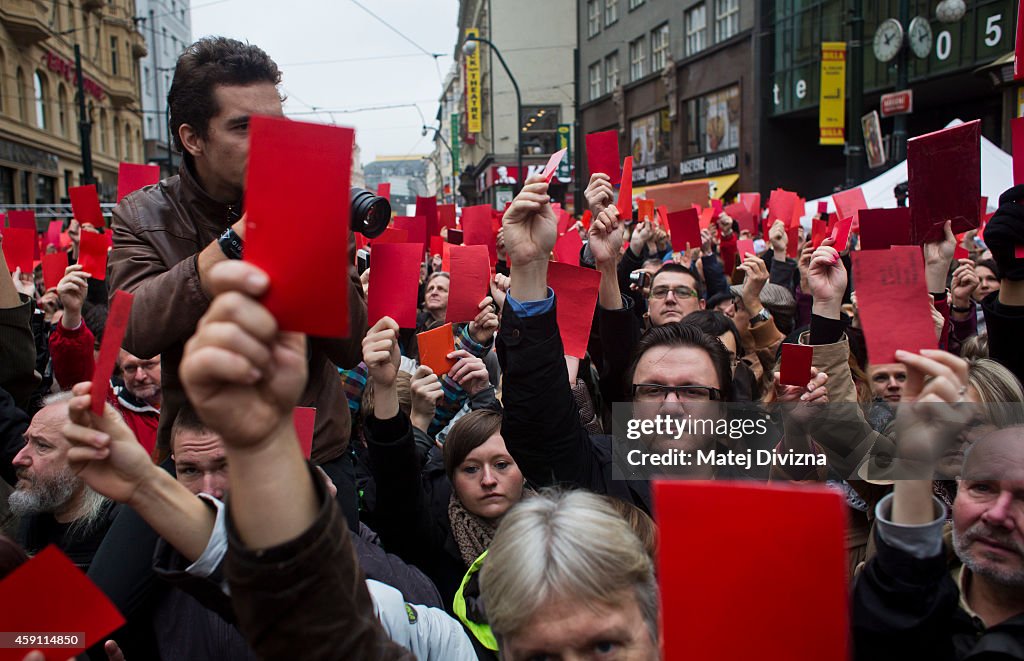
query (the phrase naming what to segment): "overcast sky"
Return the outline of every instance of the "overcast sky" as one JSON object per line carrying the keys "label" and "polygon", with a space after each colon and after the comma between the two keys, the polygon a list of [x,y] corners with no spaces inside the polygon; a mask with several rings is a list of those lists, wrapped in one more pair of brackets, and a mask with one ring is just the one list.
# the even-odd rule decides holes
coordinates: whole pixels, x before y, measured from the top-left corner
{"label": "overcast sky", "polygon": [[[432,150],[432,134],[421,136],[422,124],[434,125],[443,79],[450,70],[457,29],[458,0],[357,0],[272,0],[192,0],[192,36],[221,35],[246,40],[263,48],[282,68],[286,114],[302,120],[332,123],[332,115],[325,113],[301,115],[318,110],[334,110],[333,121],[339,125],[355,127],[363,164],[371,162],[379,155],[427,154]],[[359,6],[364,6],[407,37],[408,41]],[[405,107],[351,112],[355,110],[403,104],[416,104]],[[436,59],[424,52],[444,54]]]}

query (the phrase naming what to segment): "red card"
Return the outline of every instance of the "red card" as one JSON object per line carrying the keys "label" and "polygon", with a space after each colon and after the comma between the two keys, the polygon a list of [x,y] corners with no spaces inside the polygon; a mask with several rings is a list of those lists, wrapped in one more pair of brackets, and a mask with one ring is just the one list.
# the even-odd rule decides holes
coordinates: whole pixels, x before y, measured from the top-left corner
{"label": "red card", "polygon": [[836,193],[832,197],[833,201],[836,207],[837,215],[841,218],[855,218],[858,211],[868,208],[862,189],[860,187]]}
{"label": "red card", "polygon": [[656,221],[654,204],[654,200],[648,199],[637,199],[638,209],[638,221],[642,223],[645,219],[652,222]]}
{"label": "red card", "polygon": [[432,236],[429,241],[430,246],[429,253],[431,257],[442,254],[442,247],[445,241],[439,236]]}
{"label": "red card", "polygon": [[448,373],[457,361],[447,356],[455,350],[454,345],[453,328],[451,323],[447,323],[439,327],[417,334],[417,341],[420,364],[431,368],[435,375],[441,376]]}
{"label": "red card", "polygon": [[552,155],[546,165],[542,173],[545,181],[549,183],[554,176],[557,170],[557,168],[567,153],[567,149],[562,149]]}
{"label": "red card", "polygon": [[585,139],[588,167],[590,174],[601,173],[608,175],[613,186],[619,184],[621,180],[618,131],[613,129],[606,131],[588,134]]}
{"label": "red card", "polygon": [[31,210],[11,210],[6,213],[5,221],[8,227],[26,229],[32,230],[33,232],[37,231],[35,212]]}
{"label": "red card", "polygon": [[812,244],[815,249],[819,248],[823,240],[829,235],[826,222],[818,219],[812,219]]}
{"label": "red card", "polygon": [[757,256],[753,241],[748,239],[741,239],[737,241],[737,254],[739,255],[741,263],[745,259],[748,254]]}
{"label": "red card", "polygon": [[377,190],[377,195],[386,199],[390,200],[390,188],[391,186],[389,182],[383,182],[378,185]]}
{"label": "red card", "polygon": [[571,215],[563,209],[557,208],[555,210],[557,218],[557,235],[560,236],[564,235],[575,223]]}
{"label": "red card", "polygon": [[595,270],[562,263],[548,263],[548,283],[554,292],[556,299],[556,314],[564,354],[582,359],[585,355],[598,296],[598,289],[601,275]]}
{"label": "red card", "polygon": [[409,231],[405,229],[398,229],[394,227],[389,227],[380,235],[370,241],[370,245],[387,244],[393,244],[402,243],[400,244],[410,243],[409,235]]}
{"label": "red card", "polygon": [[415,216],[425,218],[425,231],[427,237],[435,236],[439,235],[440,227],[437,201],[435,197],[423,197],[417,196],[416,201],[416,209]]}
{"label": "red card", "polygon": [[[52,659],[73,657],[99,642],[125,624],[124,618],[103,592],[54,545],[50,545],[11,573],[0,584],[0,604],[4,604],[2,620],[4,629],[13,632],[63,632],[84,634],[83,644],[75,647],[48,650],[47,658]],[[21,661],[31,648],[17,649],[0,649],[0,661]]]}
{"label": "red card", "polygon": [[798,197],[793,209],[793,214],[788,228],[794,228],[799,227],[806,209],[806,199]]}
{"label": "red card", "polygon": [[89,273],[92,278],[99,280],[105,280],[109,244],[105,235],[94,232],[84,230],[80,233],[79,254],[78,262],[82,265],[85,272]]}
{"label": "red card", "polygon": [[110,381],[128,323],[133,300],[133,295],[123,290],[116,290],[110,303],[108,315],[104,329],[103,337],[95,367],[91,385],[91,407],[93,412],[98,415],[102,414],[109,389]]}
{"label": "red card", "polygon": [[158,165],[135,164],[122,162],[119,166],[117,199],[118,203],[127,195],[146,186],[160,183],[160,169]]}
{"label": "red card", "polygon": [[97,228],[103,228],[105,224],[95,184],[91,185],[71,187],[68,191],[75,219],[82,224],[90,224]]}
{"label": "red card", "polygon": [[579,265],[580,261],[580,252],[583,247],[583,243],[577,230],[571,227],[566,233],[559,237],[556,241],[554,248],[554,257],[556,261],[567,264]]}
{"label": "red card", "polygon": [[797,227],[790,227],[786,229],[787,239],[787,257],[796,259],[799,254],[800,244],[800,229],[798,225]]}
{"label": "red card", "polygon": [[657,206],[657,214],[655,220],[655,224],[660,226],[667,231],[668,229],[668,213],[667,206],[663,205]]}
{"label": "red card", "polygon": [[462,221],[463,238],[461,242],[465,245],[484,245],[488,247],[490,259],[492,265],[496,263],[496,256],[495,233],[492,228],[491,219],[491,209],[489,205],[478,205],[463,208]]}
{"label": "red card", "polygon": [[295,407],[293,410],[293,424],[301,448],[304,456],[307,460],[311,458],[312,447],[315,428],[316,413],[317,409],[310,407]]}
{"label": "red card", "polygon": [[1020,245],[1016,246],[1015,245],[1014,256],[1017,259],[1024,259],[1024,246]]}
{"label": "red card", "polygon": [[724,209],[723,203],[721,199],[711,199],[711,208],[713,211],[713,217],[716,218],[723,213]]}
{"label": "red card", "polygon": [[847,249],[849,237],[852,228],[853,218],[846,218],[837,223],[832,232],[830,237],[836,242],[832,245],[836,251],[840,253]]}
{"label": "red card", "polygon": [[808,345],[791,344],[783,343],[782,348],[780,375],[780,384],[805,388],[811,380],[811,370],[813,359],[813,347]]}
{"label": "red card", "polygon": [[1024,117],[1010,119],[1011,126],[1013,163],[1012,167],[1013,175],[1013,183],[1015,186],[1024,183]]}
{"label": "red card", "polygon": [[754,217],[759,218],[761,213],[761,198],[760,193],[739,193],[739,200]]}
{"label": "red card", "polygon": [[753,214],[741,203],[735,203],[724,208],[723,212],[738,223],[740,231],[747,231],[754,235],[757,231],[756,221]]}
{"label": "red card", "polygon": [[583,226],[585,230],[589,230],[592,222],[592,215],[591,211],[587,208],[582,215],[580,221]]}
{"label": "red card", "polygon": [[9,272],[13,273],[20,266],[22,273],[27,273],[33,272],[33,246],[36,240],[36,235],[33,230],[21,228],[9,227],[2,231],[3,239],[1,244]]}
{"label": "red card", "polygon": [[56,288],[60,281],[63,277],[68,266],[68,258],[66,253],[60,252],[48,254],[42,256],[42,266],[44,285],[45,289]]}
{"label": "red card", "polygon": [[[895,363],[895,350],[900,349],[916,353],[923,349],[937,349],[937,342],[925,277],[923,256],[919,246],[894,246],[887,250],[856,251],[852,253],[859,316],[867,343],[869,361],[874,364]],[[898,311],[899,323],[894,323],[894,311]]]}
{"label": "red card", "polygon": [[[320,337],[346,337],[349,332],[348,287],[349,184],[354,136],[353,129],[276,118],[255,116],[250,123],[246,194],[245,260],[263,269],[269,277],[271,285],[262,302],[277,320],[281,330],[301,332]],[[296,227],[295,218],[302,218],[302,227]]]}
{"label": "red card", "polygon": [[[770,228],[773,223],[777,220],[782,220],[789,227],[793,214],[793,211],[798,199],[795,193],[781,189],[776,189],[771,192],[768,204],[768,216],[765,220],[765,229]],[[765,234],[767,237],[767,230]]]}
{"label": "red card", "polygon": [[914,245],[911,235],[910,209],[905,207],[883,209],[863,209],[858,213],[860,228],[860,249],[865,250],[885,250],[894,245]]}
{"label": "red card", "polygon": [[401,216],[395,216],[393,220],[393,227],[398,230],[403,230],[407,232],[408,239],[407,243],[418,243],[422,245],[426,248],[427,244],[428,230],[426,218],[418,215],[413,217]]}
{"label": "red card", "polygon": [[448,243],[454,245],[459,245],[463,244],[463,230],[458,230],[450,229],[448,233]]}
{"label": "red card", "polygon": [[617,206],[620,219],[627,220],[632,219],[632,181],[633,161],[632,156],[627,156],[624,160],[622,167],[620,188],[617,201]]}
{"label": "red card", "polygon": [[957,235],[956,236],[956,243],[954,251],[953,260],[956,261],[969,258],[969,252],[963,245],[963,240],[966,233],[962,233]]}
{"label": "red card", "polygon": [[472,321],[479,312],[479,303],[489,294],[490,264],[486,247],[478,245],[470,246],[448,246],[450,276],[449,297],[445,321],[458,323]]}
{"label": "red card", "polygon": [[[664,658],[709,661],[748,659],[784,659],[788,661],[848,660],[849,634],[845,539],[846,508],[841,494],[823,487],[768,486],[722,481],[654,481],[654,509],[659,530],[658,571],[664,628]],[[754,613],[784,613],[795,622],[812,622],[813,626],[781,627],[774,617],[736,618],[737,594],[743,594],[743,611]],[[709,557],[731,569],[725,572],[695,570],[706,565]],[[709,540],[709,544],[695,544],[694,539]]]}
{"label": "red card", "polygon": [[649,199],[654,199],[657,206],[665,206],[669,212],[678,211],[691,208],[695,204],[702,208],[709,207],[709,184],[705,181],[694,181],[650,186],[645,189],[645,196]]}
{"label": "red card", "polygon": [[680,252],[692,248],[700,247],[701,241],[698,212],[691,208],[691,209],[669,213],[668,220],[673,252]]}
{"label": "red card", "polygon": [[1018,4],[1014,64],[1014,79],[1017,80],[1024,78],[1024,0],[1020,0]]}
{"label": "red card", "polygon": [[942,226],[947,219],[952,221],[952,230],[954,234],[979,227],[980,169],[980,120],[910,139],[907,144],[909,193],[911,202],[912,239],[918,244],[941,240],[944,236]]}
{"label": "red card", "polygon": [[49,222],[45,240],[44,241],[44,246],[54,245],[55,246],[60,247],[60,238],[63,222],[59,220]]}
{"label": "red card", "polygon": [[422,245],[411,243],[403,244],[382,244],[374,246],[368,293],[368,326],[371,326],[385,316],[393,318],[401,328],[416,328],[418,290],[420,271],[423,256]]}
{"label": "red card", "polygon": [[817,214],[820,216],[827,216],[828,212],[827,209],[828,205],[826,201],[819,201],[817,207]]}
{"label": "red card", "polygon": [[443,204],[437,206],[439,227],[438,228],[438,233],[442,227],[452,228],[457,228],[456,217],[456,204]]}

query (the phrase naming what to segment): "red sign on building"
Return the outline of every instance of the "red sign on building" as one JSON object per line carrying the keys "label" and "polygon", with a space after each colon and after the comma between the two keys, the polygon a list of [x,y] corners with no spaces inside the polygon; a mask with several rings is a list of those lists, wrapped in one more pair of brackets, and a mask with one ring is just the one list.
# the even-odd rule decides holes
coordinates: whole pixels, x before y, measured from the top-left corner
{"label": "red sign on building", "polygon": [[908,114],[913,112],[913,95],[912,90],[903,90],[898,92],[887,94],[882,94],[880,102],[880,113],[882,117],[888,117],[901,114]]}

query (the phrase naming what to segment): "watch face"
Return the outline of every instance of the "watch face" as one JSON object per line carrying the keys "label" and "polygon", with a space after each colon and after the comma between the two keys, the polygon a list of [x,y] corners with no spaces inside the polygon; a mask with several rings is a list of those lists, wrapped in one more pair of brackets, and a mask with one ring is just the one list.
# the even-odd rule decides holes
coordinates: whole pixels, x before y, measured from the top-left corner
{"label": "watch face", "polygon": [[877,59],[882,62],[888,62],[896,57],[903,43],[903,29],[900,23],[894,19],[887,19],[878,26],[874,38],[873,47],[874,53]]}
{"label": "watch face", "polygon": [[922,59],[926,59],[929,55],[931,51],[933,38],[932,30],[928,21],[926,18],[918,16],[911,21],[908,30],[908,37],[910,47],[915,56]]}

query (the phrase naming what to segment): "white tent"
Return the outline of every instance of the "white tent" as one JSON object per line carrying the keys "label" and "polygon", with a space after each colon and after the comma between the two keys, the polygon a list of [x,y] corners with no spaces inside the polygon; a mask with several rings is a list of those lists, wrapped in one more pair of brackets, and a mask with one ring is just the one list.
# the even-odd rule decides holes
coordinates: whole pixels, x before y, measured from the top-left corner
{"label": "white tent", "polygon": [[[994,211],[998,205],[998,197],[1009,188],[1013,186],[1012,165],[1012,157],[981,135],[981,195],[988,198],[988,211]],[[908,179],[906,159],[884,173],[860,185],[869,208],[893,208],[897,206],[894,191],[895,187]],[[809,218],[816,215],[819,201],[827,201],[830,214],[836,210],[830,196],[806,202],[805,211],[805,225],[809,224]],[[946,128],[962,124],[962,120],[954,119]]]}

